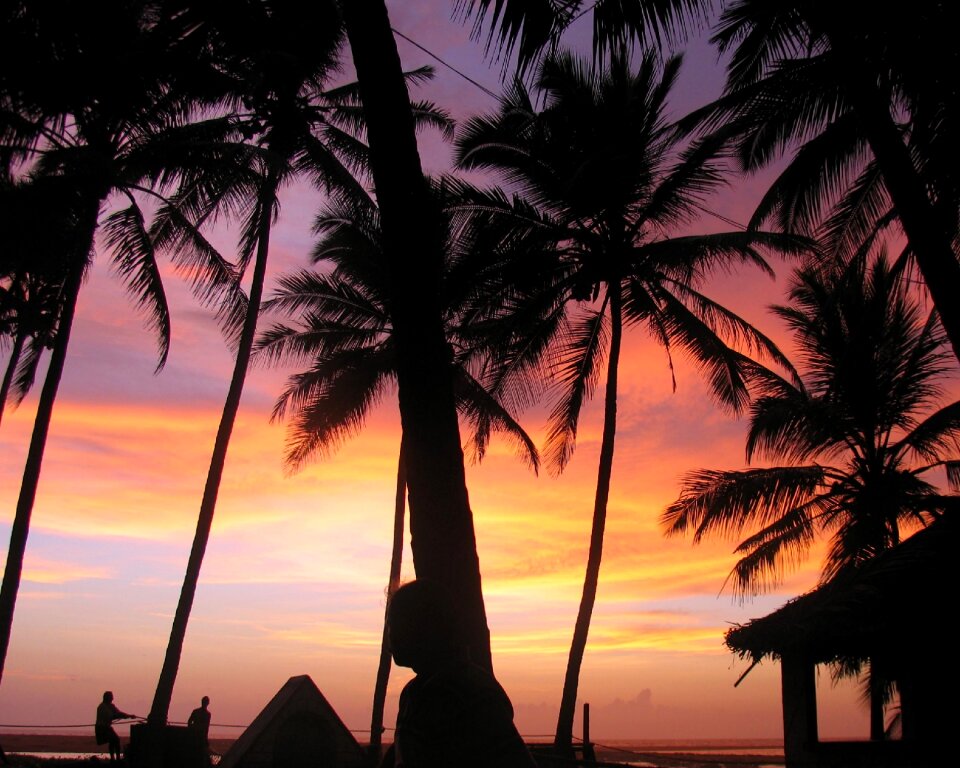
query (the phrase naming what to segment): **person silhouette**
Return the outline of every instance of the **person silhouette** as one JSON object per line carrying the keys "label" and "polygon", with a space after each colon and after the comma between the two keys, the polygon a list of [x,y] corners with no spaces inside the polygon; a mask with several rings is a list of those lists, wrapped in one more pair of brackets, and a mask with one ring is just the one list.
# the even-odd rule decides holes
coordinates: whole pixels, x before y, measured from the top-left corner
{"label": "person silhouette", "polygon": [[103,693],[103,700],[97,707],[95,725],[95,739],[97,745],[108,744],[109,755],[111,760],[119,760],[121,756],[121,743],[118,735],[112,726],[113,721],[120,719],[135,718],[136,716],[120,711],[113,703],[114,696],[110,690]]}
{"label": "person silhouette", "polygon": [[198,742],[202,748],[205,756],[209,757],[209,743],[208,736],[211,719],[211,714],[208,708],[210,700],[208,696],[203,696],[201,700],[201,706],[194,709],[188,718],[187,725],[192,732],[196,734]]}
{"label": "person silhouette", "polygon": [[397,665],[413,668],[416,675],[401,692],[394,742],[381,763],[381,767],[426,768],[446,768],[452,764],[466,768],[534,768],[535,764],[513,722],[513,709],[507,695],[492,674],[470,661],[451,596],[440,585],[420,578],[401,586],[390,599],[388,607],[388,633],[391,651]]}

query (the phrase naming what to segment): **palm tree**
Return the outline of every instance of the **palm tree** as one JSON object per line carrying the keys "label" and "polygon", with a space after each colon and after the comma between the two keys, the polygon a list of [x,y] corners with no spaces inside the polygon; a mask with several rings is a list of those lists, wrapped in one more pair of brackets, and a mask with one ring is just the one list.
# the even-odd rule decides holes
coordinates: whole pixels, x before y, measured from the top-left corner
{"label": "palm tree", "polygon": [[[251,1],[226,7],[201,7],[193,22],[210,29],[222,62],[224,99],[245,108],[221,121],[226,132],[213,136],[215,150],[204,155],[192,169],[181,174],[179,196],[159,212],[153,236],[189,263],[201,262],[212,249],[199,232],[199,226],[220,213],[243,216],[235,287],[252,262],[253,266],[248,297],[238,298],[236,292],[227,293],[219,313],[236,348],[236,358],[211,457],[190,555],[148,721],[156,727],[166,724],[190,614],[212,525],[230,438],[239,407],[254,340],[264,285],[272,224],[278,213],[278,196],[283,185],[304,174],[320,185],[357,184],[346,168],[360,145],[342,126],[357,123],[348,105],[337,104],[341,97],[323,89],[337,67],[341,30],[339,14],[333,2],[314,3],[306,11],[300,4]],[[248,143],[230,144],[231,132],[250,138]]]}
{"label": "palm tree", "polygon": [[[960,307],[954,298],[960,291],[960,266],[957,253],[959,195],[954,172],[957,129],[955,72],[960,68],[956,47],[945,37],[951,28],[947,5],[929,0],[922,0],[905,15],[874,14],[865,3],[856,3],[841,15],[821,0],[739,0],[727,6],[714,39],[724,51],[733,50],[725,96],[712,106],[713,123],[739,130],[741,162],[747,170],[761,167],[782,154],[789,145],[799,142],[802,148],[758,209],[755,222],[773,216],[801,231],[809,231],[838,190],[854,183],[847,205],[855,204],[869,227],[879,220],[882,226],[891,205],[906,234],[911,251],[956,354],[960,359]],[[865,226],[862,220],[851,230],[831,228],[846,243],[848,255],[861,244]]]}
{"label": "palm tree", "polygon": [[[361,90],[371,152],[370,162],[383,222],[384,243],[391,275],[391,296],[398,339],[398,384],[401,416],[408,443],[408,471],[411,526],[415,531],[414,559],[418,576],[443,581],[456,596],[473,659],[493,670],[471,511],[467,494],[451,373],[443,335],[442,308],[435,299],[443,258],[439,243],[423,243],[422,233],[439,231],[417,150],[414,129],[397,50],[384,0],[354,0],[343,4],[344,20]],[[628,3],[605,0],[589,5],[576,1],[550,5],[550,14],[563,15],[565,9],[595,10],[595,47],[602,48],[622,39],[616,20],[629,17],[632,35],[657,35],[655,29],[679,28],[684,17],[707,7],[706,0],[634,0]],[[498,37],[498,49],[534,27],[542,4],[485,0],[458,0],[454,7],[465,17],[479,16],[478,32],[484,11],[493,7],[490,43]],[[553,40],[551,33],[536,38]]]}
{"label": "palm tree", "polygon": [[514,251],[518,269],[529,274],[528,297],[513,298],[516,327],[498,378],[502,386],[510,386],[515,372],[546,367],[558,393],[550,417],[547,447],[553,469],[561,472],[573,454],[581,406],[591,397],[606,358],[603,431],[586,576],[567,668],[556,737],[558,749],[570,747],[578,681],[597,589],[614,453],[618,367],[624,326],[643,324],[670,354],[680,347],[705,371],[717,400],[737,412],[746,405],[749,365],[742,354],[727,347],[724,338],[782,361],[777,349],[753,327],[699,292],[710,271],[748,262],[770,272],[757,248],[772,246],[797,250],[798,243],[757,231],[671,237],[672,233],[695,217],[705,194],[722,183],[716,144],[705,143],[682,148],[679,135],[664,117],[667,101],[681,64],[675,57],[661,68],[649,54],[635,72],[624,58],[614,58],[608,68],[592,67],[566,54],[546,59],[537,78],[543,109],[519,81],[503,99],[498,114],[470,120],[458,141],[458,159],[461,167],[499,171],[522,196],[510,204],[497,194],[475,204],[476,215],[487,229],[501,227],[508,252]]}
{"label": "palm tree", "polygon": [[891,269],[882,251],[870,264],[866,249],[842,266],[804,268],[796,273],[789,292],[790,305],[772,309],[791,328],[802,363],[802,379],[794,384],[770,372],[757,379],[759,394],[752,407],[746,446],[747,461],[762,457],[778,465],[744,470],[699,470],[686,475],[679,498],[665,510],[662,520],[668,535],[691,534],[696,543],[709,535],[746,536],[735,548],[740,557],[729,578],[736,594],[755,593],[777,583],[786,568],[799,564],[817,538],[826,537],[830,544],[820,577],[823,582],[900,542],[902,528],[922,526],[941,513],[950,499],[922,476],[941,466],[954,485],[960,433],[960,400],[935,410],[943,375],[953,369],[936,313],[925,318],[900,269]]}
{"label": "palm tree", "polygon": [[[735,548],[740,557],[729,577],[736,594],[756,593],[778,582],[786,568],[800,564],[815,541],[825,537],[830,543],[820,578],[824,583],[900,542],[902,530],[925,525],[958,499],[944,494],[923,475],[942,466],[955,489],[960,431],[960,400],[934,411],[942,375],[952,368],[935,312],[925,320],[900,267],[891,269],[883,252],[869,265],[865,248],[846,264],[800,270],[789,292],[791,305],[773,308],[793,332],[803,364],[803,380],[792,384],[771,373],[759,380],[761,396],[754,402],[747,442],[747,461],[759,456],[783,464],[747,470],[700,470],[686,475],[680,496],[662,515],[667,534],[691,533],[696,543],[707,535],[745,536]],[[871,667],[865,697],[871,701],[871,737],[883,738],[883,704],[890,691],[881,671]],[[859,674],[859,663],[841,667],[841,675]]]}
{"label": "palm tree", "polygon": [[0,423],[8,402],[19,405],[32,386],[43,351],[52,347],[57,318],[58,303],[61,293],[59,285],[36,272],[18,272],[10,278],[8,288],[0,287],[0,333],[12,339],[10,353],[0,386]]}
{"label": "palm tree", "polygon": [[[271,363],[307,363],[310,368],[292,376],[274,408],[273,419],[290,418],[286,464],[294,472],[315,456],[327,454],[361,428],[367,412],[393,388],[396,378],[397,351],[389,307],[384,254],[376,204],[366,192],[340,196],[319,213],[315,227],[321,238],[313,253],[313,262],[323,268],[282,277],[279,291],[264,306],[265,311],[279,311],[298,318],[296,325],[276,324],[262,335],[256,351]],[[467,239],[453,224],[450,205],[451,184],[440,183],[435,186],[446,226],[443,296],[448,337],[455,350],[455,391],[459,411],[473,425],[471,445],[476,460],[482,459],[493,428],[513,438],[523,459],[536,471],[540,460],[534,444],[507,410],[485,391],[471,370],[480,370],[483,352],[474,335],[461,327],[463,309],[473,303],[471,295],[487,284],[475,270]],[[407,493],[405,437],[398,452],[392,552],[387,597],[399,586]],[[379,759],[384,703],[390,667],[390,653],[385,622],[373,704],[370,752],[374,759]]]}
{"label": "palm tree", "polygon": [[[102,224],[114,264],[157,337],[162,368],[169,341],[169,317],[153,249],[137,195],[153,193],[151,187],[163,183],[161,167],[169,158],[156,148],[168,133],[178,131],[189,119],[190,107],[198,102],[197,91],[186,86],[202,80],[198,73],[206,66],[203,41],[162,11],[163,1],[114,2],[94,16],[85,2],[51,4],[21,0],[4,7],[5,54],[22,59],[15,68],[4,67],[0,80],[0,150],[7,178],[28,180],[17,194],[38,194],[46,207],[30,218],[44,217],[60,241],[56,282],[60,287],[57,328],[28,451],[0,595],[0,677],[5,660],[33,505],[37,490],[45,443],[65,360],[81,282],[93,254],[94,236]],[[115,211],[101,223],[101,210],[109,199],[118,200]]]}

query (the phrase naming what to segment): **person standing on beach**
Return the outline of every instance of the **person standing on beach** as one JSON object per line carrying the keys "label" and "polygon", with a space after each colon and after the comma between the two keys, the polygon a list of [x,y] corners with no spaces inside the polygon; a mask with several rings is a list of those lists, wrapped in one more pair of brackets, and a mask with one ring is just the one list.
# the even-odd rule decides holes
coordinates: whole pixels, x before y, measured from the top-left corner
{"label": "person standing on beach", "polygon": [[211,714],[208,708],[210,700],[208,696],[203,696],[201,700],[201,706],[193,710],[188,718],[187,725],[191,732],[195,733],[199,745],[202,747],[204,755],[209,759],[209,743],[208,736],[211,719]]}
{"label": "person standing on beach", "polygon": [[113,694],[110,690],[103,693],[102,702],[97,706],[95,725],[95,738],[97,745],[108,744],[110,760],[119,760],[121,756],[121,745],[119,737],[111,725],[115,720],[133,718],[137,716],[121,712],[113,703]]}
{"label": "person standing on beach", "polygon": [[391,652],[397,665],[411,668],[417,673],[401,693],[394,743],[381,762],[381,768],[447,768],[452,765],[468,768],[535,768],[535,764],[513,722],[513,708],[506,693],[492,675],[469,660],[451,597],[440,585],[420,579],[402,585],[391,598],[388,609],[388,630]]}

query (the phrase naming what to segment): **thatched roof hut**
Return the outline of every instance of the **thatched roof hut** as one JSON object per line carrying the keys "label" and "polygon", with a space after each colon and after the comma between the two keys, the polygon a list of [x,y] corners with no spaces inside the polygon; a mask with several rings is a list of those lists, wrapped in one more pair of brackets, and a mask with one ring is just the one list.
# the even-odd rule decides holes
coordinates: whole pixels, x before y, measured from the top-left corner
{"label": "thatched roof hut", "polygon": [[[890,550],[881,553],[856,571],[845,573],[813,591],[791,601],[773,613],[728,630],[725,641],[732,651],[755,662],[768,658],[781,662],[783,693],[785,754],[788,766],[876,765],[942,766],[956,703],[951,700],[960,692],[954,658],[956,643],[952,633],[957,564],[960,553],[960,521],[949,513]],[[903,738],[899,744],[885,742],[857,747],[819,743],[816,720],[815,665],[832,662],[870,664],[872,669],[895,681],[899,687]]]}

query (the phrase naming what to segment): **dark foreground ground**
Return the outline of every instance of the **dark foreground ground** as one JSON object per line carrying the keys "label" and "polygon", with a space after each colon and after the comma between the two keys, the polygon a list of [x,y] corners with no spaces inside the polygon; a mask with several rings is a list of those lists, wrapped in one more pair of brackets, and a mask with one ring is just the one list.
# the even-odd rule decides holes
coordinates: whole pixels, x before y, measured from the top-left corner
{"label": "dark foreground ground", "polygon": [[[92,736],[45,734],[0,734],[0,744],[9,757],[10,765],[26,768],[109,768],[111,764],[104,749],[96,745]],[[609,766],[640,765],[656,766],[660,768],[739,768],[745,766],[783,766],[783,758],[764,755],[736,754],[701,754],[667,753],[653,750],[637,751],[609,750],[597,747],[597,764]],[[42,758],[16,753],[100,753],[100,757],[78,759],[66,757],[48,757]],[[234,740],[211,738],[210,742],[212,750],[219,754],[224,754]]]}

